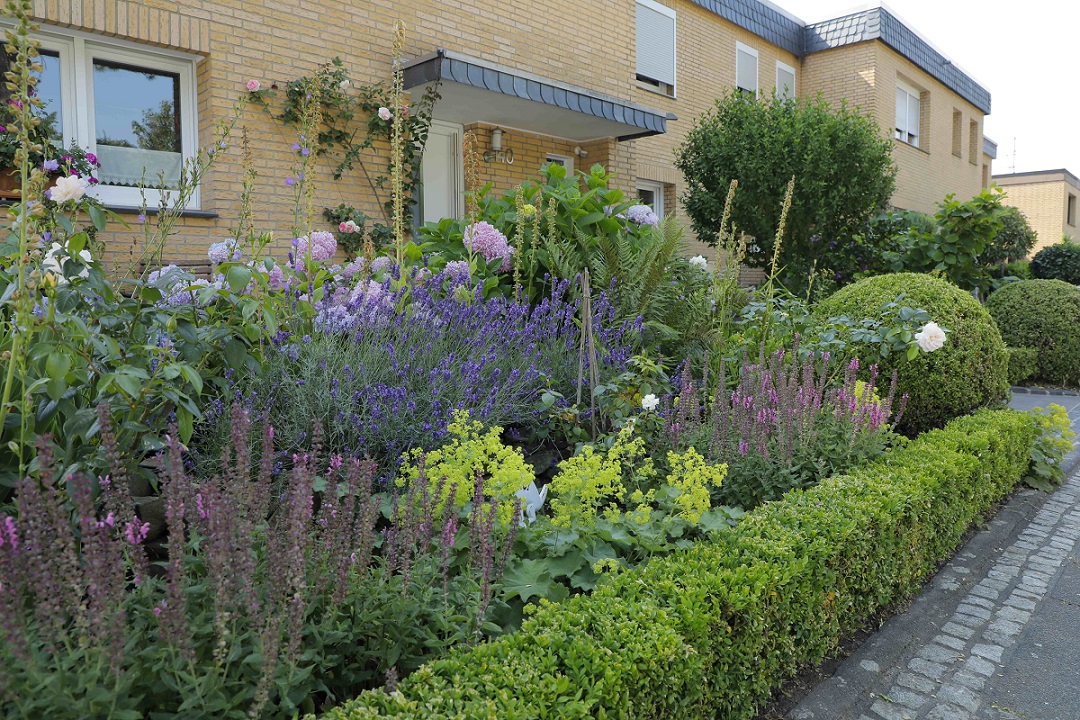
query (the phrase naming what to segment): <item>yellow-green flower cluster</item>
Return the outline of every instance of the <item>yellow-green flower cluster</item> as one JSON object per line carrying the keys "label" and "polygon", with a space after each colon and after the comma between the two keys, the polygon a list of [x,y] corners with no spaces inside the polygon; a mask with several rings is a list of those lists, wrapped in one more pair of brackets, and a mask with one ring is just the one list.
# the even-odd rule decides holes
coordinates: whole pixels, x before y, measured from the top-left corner
{"label": "yellow-green flower cluster", "polygon": [[434,487],[440,479],[445,477],[441,511],[453,487],[454,495],[451,501],[455,507],[461,508],[472,499],[478,473],[484,478],[484,495],[499,505],[499,520],[504,523],[510,522],[516,494],[536,479],[531,465],[526,463],[521,452],[502,443],[500,439],[502,428],[494,426],[485,432],[482,422],[470,421],[467,411],[456,411],[448,428],[449,444],[425,454],[421,450],[412,451],[403,466],[397,482],[400,487],[419,478],[419,457],[425,455],[425,472]]}
{"label": "yellow-green flower cluster", "polygon": [[684,454],[670,452],[667,457],[672,470],[666,479],[668,484],[678,490],[674,503],[679,515],[693,524],[700,520],[700,515],[711,508],[710,486],[719,488],[727,474],[727,464],[708,465],[705,459],[691,446]]}
{"label": "yellow-green flower cluster", "polygon": [[[619,518],[627,491],[625,476],[629,472],[639,481],[646,480],[655,474],[651,460],[645,456],[645,444],[642,438],[631,438],[632,427],[622,429],[606,453],[600,453],[591,445],[586,445],[580,453],[562,463],[560,473],[551,481],[553,522],[556,527],[568,528],[574,523],[587,527],[592,526],[599,512],[612,521]],[[629,502],[637,506],[633,513],[638,521],[646,521],[653,493],[636,488],[630,495]]]}

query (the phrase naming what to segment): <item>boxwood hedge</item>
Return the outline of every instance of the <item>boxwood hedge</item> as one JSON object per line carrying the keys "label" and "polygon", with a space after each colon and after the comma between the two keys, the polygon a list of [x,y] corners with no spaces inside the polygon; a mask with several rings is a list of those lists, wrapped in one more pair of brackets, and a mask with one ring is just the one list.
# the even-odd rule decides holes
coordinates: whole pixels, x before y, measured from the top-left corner
{"label": "boxwood hedge", "polygon": [[1019,412],[985,410],[925,434],[876,463],[758,508],[728,534],[615,577],[590,595],[542,607],[515,634],[474,647],[462,647],[405,678],[396,692],[373,691],[324,714],[324,720],[424,717],[433,720],[619,718],[749,718],[784,678],[827,655],[844,635],[861,626],[874,611],[911,593],[958,544],[970,525],[1013,488],[1026,469],[1036,433],[1033,417]]}

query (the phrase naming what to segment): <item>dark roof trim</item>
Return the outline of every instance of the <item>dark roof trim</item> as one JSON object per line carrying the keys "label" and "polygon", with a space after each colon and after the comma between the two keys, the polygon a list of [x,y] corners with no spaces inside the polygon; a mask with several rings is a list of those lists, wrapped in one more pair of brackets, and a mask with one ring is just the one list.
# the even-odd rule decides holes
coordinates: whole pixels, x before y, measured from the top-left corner
{"label": "dark roof trim", "polygon": [[772,4],[755,0],[691,0],[692,2],[786,50],[797,56],[803,56],[804,32],[804,24]]}
{"label": "dark roof trim", "polygon": [[546,78],[489,63],[440,48],[435,52],[406,63],[402,70],[405,89],[441,80],[458,83],[510,96],[555,106],[638,128],[640,130],[618,137],[620,141],[666,133],[668,120],[675,120],[675,116]]}
{"label": "dark roof trim", "polygon": [[954,91],[985,114],[989,114],[991,109],[991,97],[989,92],[956,66],[950,60],[908,27],[884,7],[875,7],[860,12],[810,25],[805,28],[804,55],[864,41],[880,40],[907,59]]}
{"label": "dark roof trim", "polygon": [[996,142],[985,136],[983,137],[983,153],[990,156],[993,160],[997,158],[998,146]]}

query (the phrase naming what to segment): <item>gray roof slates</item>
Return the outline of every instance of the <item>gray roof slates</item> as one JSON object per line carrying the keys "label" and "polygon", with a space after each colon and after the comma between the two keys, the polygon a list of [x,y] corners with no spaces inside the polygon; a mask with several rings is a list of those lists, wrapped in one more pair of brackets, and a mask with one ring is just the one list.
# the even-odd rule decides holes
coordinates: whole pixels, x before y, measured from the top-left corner
{"label": "gray roof slates", "polygon": [[846,16],[805,26],[803,45],[805,54],[870,40],[880,40],[963,97],[985,113],[990,113],[991,94],[954,65],[945,57],[884,8],[876,7]]}

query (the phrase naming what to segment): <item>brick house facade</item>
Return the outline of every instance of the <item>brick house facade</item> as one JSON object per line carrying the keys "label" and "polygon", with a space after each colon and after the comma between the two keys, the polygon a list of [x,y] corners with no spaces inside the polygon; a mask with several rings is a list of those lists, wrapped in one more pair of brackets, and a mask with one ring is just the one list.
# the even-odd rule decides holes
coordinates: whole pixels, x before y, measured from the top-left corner
{"label": "brick house facade", "polygon": [[1007,192],[1003,204],[1015,207],[1022,212],[1037,235],[1037,242],[1030,254],[1036,253],[1044,247],[1058,243],[1066,236],[1073,241],[1080,241],[1079,217],[1080,179],[1066,169],[1051,170],[995,175],[992,180]]}
{"label": "brick house facade", "polygon": [[[65,137],[114,161],[101,197],[131,223],[104,233],[109,259],[118,259],[139,241],[133,167],[174,173],[176,163],[210,141],[215,123],[229,113],[248,78],[282,85],[339,56],[358,85],[389,80],[393,26],[400,19],[407,27],[405,85],[414,92],[437,80],[440,92],[424,175],[439,180],[420,199],[425,220],[462,211],[461,136],[474,129],[481,149],[491,149],[494,129],[500,130],[503,153],[482,164],[480,180],[506,190],[552,159],[583,169],[600,162],[616,173],[615,185],[675,214],[685,185],[672,163],[672,154],[694,122],[726,88],[737,86],[764,96],[774,91],[846,101],[874,114],[886,136],[899,138],[894,154],[899,170],[894,205],[928,212],[948,193],[970,198],[987,182],[993,146],[982,137],[983,118],[990,110],[990,94],[883,6],[811,26],[760,0],[560,0],[536,6],[469,0],[457,4],[426,0],[367,0],[362,3],[252,3],[230,0],[34,0],[34,15],[40,23]],[[207,244],[227,237],[239,211],[240,158],[233,148],[219,157],[169,243],[165,260],[204,262]],[[292,223],[293,190],[282,181],[291,171],[291,131],[251,106],[243,121],[256,155],[255,225],[284,237]],[[174,147],[148,151],[130,138],[126,147],[98,143],[104,133],[125,134],[127,124],[158,102],[146,83],[169,96],[178,137]],[[324,166],[316,176],[316,208],[347,203],[379,218],[381,200],[356,172],[334,182]]]}

